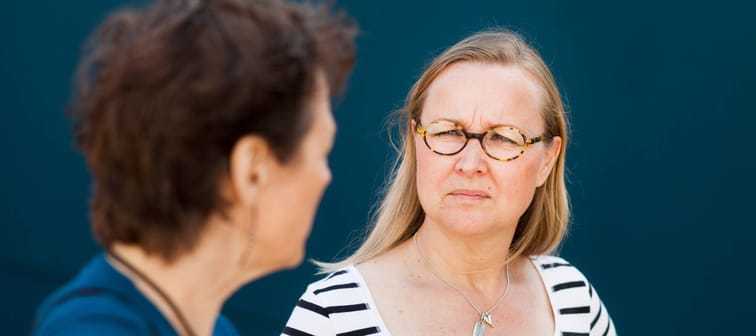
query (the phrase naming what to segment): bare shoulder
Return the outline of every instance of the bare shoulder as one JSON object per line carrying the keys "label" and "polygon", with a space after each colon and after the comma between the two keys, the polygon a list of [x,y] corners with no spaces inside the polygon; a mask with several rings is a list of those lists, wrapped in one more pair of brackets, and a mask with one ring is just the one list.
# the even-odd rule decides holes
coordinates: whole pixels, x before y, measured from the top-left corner
{"label": "bare shoulder", "polygon": [[386,315],[391,311],[402,310],[406,303],[406,299],[418,294],[417,290],[418,284],[417,267],[413,267],[410,263],[412,262],[411,250],[407,248],[408,244],[406,242],[380,255],[370,259],[356,266],[362,275],[364,280],[373,296],[378,307],[384,317],[389,319],[392,317]]}
{"label": "bare shoulder", "polygon": [[360,272],[367,283],[372,287],[379,284],[383,286],[389,285],[407,273],[407,256],[406,242],[396,247],[355,266]]}

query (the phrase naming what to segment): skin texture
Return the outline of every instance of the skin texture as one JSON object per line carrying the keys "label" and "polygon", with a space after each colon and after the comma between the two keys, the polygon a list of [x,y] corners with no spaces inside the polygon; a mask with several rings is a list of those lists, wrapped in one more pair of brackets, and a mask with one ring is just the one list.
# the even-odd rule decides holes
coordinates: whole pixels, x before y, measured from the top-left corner
{"label": "skin texture", "polygon": [[[509,162],[500,162],[487,156],[477,140],[471,140],[462,152],[448,157],[433,153],[424,144],[420,135],[415,134],[418,196],[426,215],[424,222],[417,234],[419,246],[435,273],[452,283],[482,310],[486,310],[498,300],[506,286],[506,270],[507,254],[518,220],[528,207],[537,188],[545,182],[559,153],[561,139],[557,137],[550,143],[541,142],[530,146],[521,157]],[[537,83],[530,74],[517,66],[469,62],[450,65],[431,83],[420,120],[423,125],[439,119],[454,121],[470,132],[484,132],[494,126],[504,125],[517,127],[530,138],[543,134],[542,94]],[[435,277],[422,262],[412,239],[385,253],[358,266],[369,285],[381,315],[393,335],[415,335],[419,334],[450,335],[470,334],[478,315],[459,293]],[[506,298],[492,313],[496,328],[487,328],[486,335],[554,335],[554,319],[545,288],[535,268],[527,258],[522,257],[510,262],[511,284]]]}

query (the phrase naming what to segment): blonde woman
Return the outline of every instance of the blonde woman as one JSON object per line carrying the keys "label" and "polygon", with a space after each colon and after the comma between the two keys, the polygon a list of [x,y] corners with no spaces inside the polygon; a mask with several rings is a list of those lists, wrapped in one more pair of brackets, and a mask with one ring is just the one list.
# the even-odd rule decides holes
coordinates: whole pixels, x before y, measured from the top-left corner
{"label": "blonde woman", "polygon": [[442,53],[429,66],[409,93],[402,115],[405,134],[397,164],[375,218],[374,226],[361,247],[351,256],[338,263],[320,265],[331,275],[309,286],[294,309],[283,335],[592,335],[615,335],[615,330],[608,313],[592,286],[579,270],[560,257],[549,256],[562,241],[569,221],[568,196],[564,181],[565,153],[568,137],[564,108],[554,78],[536,51],[515,34],[505,31],[487,31],[470,36]]}

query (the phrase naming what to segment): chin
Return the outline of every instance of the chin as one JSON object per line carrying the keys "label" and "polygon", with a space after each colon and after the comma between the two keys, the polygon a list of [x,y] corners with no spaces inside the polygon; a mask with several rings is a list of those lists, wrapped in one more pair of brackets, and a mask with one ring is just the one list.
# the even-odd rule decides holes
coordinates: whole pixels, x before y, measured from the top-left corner
{"label": "chin", "polygon": [[452,214],[443,214],[439,217],[443,219],[438,223],[440,224],[448,229],[461,235],[477,235],[491,232],[491,230],[495,229],[495,222],[488,216],[482,216],[476,213],[461,212],[461,213],[456,212]]}
{"label": "chin", "polygon": [[287,260],[282,266],[282,269],[292,269],[297,267],[301,265],[304,260],[304,249],[301,249],[298,251],[293,255],[289,258]]}

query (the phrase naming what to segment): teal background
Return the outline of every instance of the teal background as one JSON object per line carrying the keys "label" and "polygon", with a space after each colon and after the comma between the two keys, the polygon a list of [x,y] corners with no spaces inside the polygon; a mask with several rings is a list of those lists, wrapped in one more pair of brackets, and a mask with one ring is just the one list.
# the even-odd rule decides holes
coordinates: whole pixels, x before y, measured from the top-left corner
{"label": "teal background", "polygon": [[[357,19],[363,31],[358,39],[358,61],[347,92],[334,111],[340,128],[331,160],[334,179],[324,197],[308,247],[308,256],[326,261],[350,251],[349,243],[363,228],[391,158],[385,123],[386,114],[398,107],[425,63],[439,51],[472,32],[495,24],[516,29],[534,43],[552,69],[569,106],[573,135],[568,154],[569,188],[574,209],[573,226],[561,254],[583,270],[598,290],[623,335],[718,335],[750,333],[756,293],[753,289],[753,260],[756,250],[756,151],[754,147],[756,76],[756,30],[752,22],[756,5],[747,1],[589,1],[351,1],[338,3]],[[71,276],[99,250],[90,237],[86,205],[90,180],[81,155],[74,148],[63,111],[71,91],[72,76],[81,43],[107,12],[135,2],[107,1],[5,0],[0,11],[0,180],[0,211],[0,327],[6,335],[27,334],[36,304]],[[239,290],[224,309],[245,335],[277,335],[290,311],[306,284],[316,279],[313,265],[305,264],[295,270],[275,274]]]}

